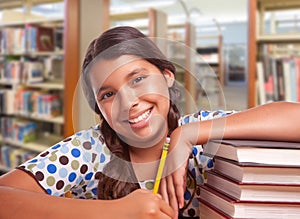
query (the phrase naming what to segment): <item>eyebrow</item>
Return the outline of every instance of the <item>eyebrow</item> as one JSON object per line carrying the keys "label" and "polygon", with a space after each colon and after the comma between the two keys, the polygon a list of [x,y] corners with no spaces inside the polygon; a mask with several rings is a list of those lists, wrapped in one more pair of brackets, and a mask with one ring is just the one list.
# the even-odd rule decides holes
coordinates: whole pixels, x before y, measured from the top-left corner
{"label": "eyebrow", "polygon": [[137,68],[135,69],[126,76],[126,78],[127,80],[133,77],[141,72],[147,70],[145,68],[141,67],[142,68]]}
{"label": "eyebrow", "polygon": [[[146,70],[146,68],[140,67],[142,68],[137,68],[133,70],[126,76],[126,80],[128,80],[132,78],[136,75],[140,73],[141,72]],[[97,95],[101,92],[105,90],[109,89],[110,86],[101,86],[98,90],[97,88],[96,95]]]}

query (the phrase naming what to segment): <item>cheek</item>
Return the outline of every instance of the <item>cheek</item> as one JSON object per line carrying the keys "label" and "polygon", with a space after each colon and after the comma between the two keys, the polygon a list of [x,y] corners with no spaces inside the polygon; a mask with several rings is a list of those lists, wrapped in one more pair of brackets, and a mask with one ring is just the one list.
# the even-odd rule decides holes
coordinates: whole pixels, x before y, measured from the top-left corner
{"label": "cheek", "polygon": [[112,119],[112,111],[111,104],[105,104],[103,105],[98,103],[100,102],[97,102],[99,108],[101,113],[104,118],[108,123],[111,127],[112,121],[111,123]]}
{"label": "cheek", "polygon": [[169,111],[170,104],[169,97],[170,96],[164,95],[159,94],[159,95],[151,93],[153,94],[147,94],[147,100],[150,102],[156,103],[154,104],[157,105],[159,112],[159,113],[165,117],[166,117]]}
{"label": "cheek", "polygon": [[[162,99],[169,101],[169,93],[166,81],[161,77],[152,77],[151,80],[146,80],[138,90],[139,96],[146,95],[151,95],[154,100],[159,101]],[[158,80],[155,80],[156,79]]]}
{"label": "cheek", "polygon": [[161,102],[162,101],[161,107],[162,105],[163,108],[162,110],[164,115],[166,117],[166,119],[169,111],[170,103],[169,98],[162,98]]}

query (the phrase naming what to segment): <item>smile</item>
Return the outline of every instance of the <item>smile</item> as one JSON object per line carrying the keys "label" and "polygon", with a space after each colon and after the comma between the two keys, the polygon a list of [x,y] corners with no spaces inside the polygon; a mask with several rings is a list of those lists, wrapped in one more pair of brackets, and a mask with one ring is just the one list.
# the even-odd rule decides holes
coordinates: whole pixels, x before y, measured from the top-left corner
{"label": "smile", "polygon": [[149,116],[151,112],[150,108],[149,110],[148,110],[141,115],[136,118],[132,119],[129,120],[129,123],[134,124],[141,122],[143,120],[147,119]]}

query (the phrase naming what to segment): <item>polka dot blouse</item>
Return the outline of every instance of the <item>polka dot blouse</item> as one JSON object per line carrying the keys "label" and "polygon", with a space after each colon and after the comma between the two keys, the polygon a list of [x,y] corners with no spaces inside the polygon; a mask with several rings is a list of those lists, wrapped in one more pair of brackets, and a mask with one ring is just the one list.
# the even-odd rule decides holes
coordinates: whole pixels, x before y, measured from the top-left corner
{"label": "polka dot blouse", "polygon": [[[78,132],[72,136],[54,145],[34,158],[17,167],[17,168],[25,171],[34,177],[40,185],[49,195],[58,196],[66,196],[70,193],[74,198],[89,199],[97,199],[97,187],[98,183],[97,176],[103,169],[105,165],[109,162],[111,153],[105,144],[98,125],[89,129]],[[202,145],[193,146],[192,157],[189,161],[189,171],[194,177],[187,177],[187,189],[184,196],[186,205],[184,213],[182,212],[183,216],[198,216],[199,213],[197,197],[199,193],[197,185],[203,184],[205,179],[204,174],[204,170],[213,168],[213,162],[211,158],[202,154]],[[234,111],[200,111],[194,114],[190,114],[180,118],[179,125],[182,125],[193,122],[221,117],[234,113]],[[149,181],[139,182],[141,188],[152,190],[154,179]]]}

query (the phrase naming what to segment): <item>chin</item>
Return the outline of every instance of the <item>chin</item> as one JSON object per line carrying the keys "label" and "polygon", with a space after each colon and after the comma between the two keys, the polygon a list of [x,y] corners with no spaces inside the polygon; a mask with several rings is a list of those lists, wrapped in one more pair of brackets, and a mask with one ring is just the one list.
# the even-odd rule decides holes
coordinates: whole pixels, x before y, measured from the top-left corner
{"label": "chin", "polygon": [[149,128],[141,130],[132,130],[132,133],[129,135],[125,135],[126,137],[123,136],[122,139],[125,142],[129,145],[134,147],[147,148],[151,147],[155,145],[160,142],[161,139],[165,136],[166,130],[163,126],[158,127],[160,128],[154,129],[157,131],[153,131],[153,127],[152,129]]}

